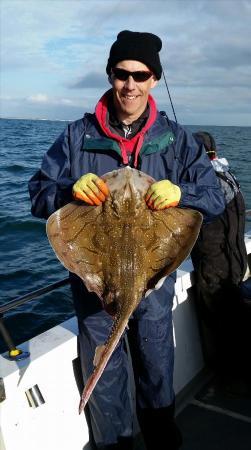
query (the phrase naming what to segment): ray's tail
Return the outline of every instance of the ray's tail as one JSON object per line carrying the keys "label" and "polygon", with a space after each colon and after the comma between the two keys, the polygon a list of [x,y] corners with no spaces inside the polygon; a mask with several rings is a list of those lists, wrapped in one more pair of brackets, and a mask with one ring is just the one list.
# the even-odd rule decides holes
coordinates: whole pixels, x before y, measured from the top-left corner
{"label": "ray's tail", "polygon": [[95,368],[90,376],[87,381],[82,394],[79,406],[79,414],[81,414],[93,391],[107,364],[121,337],[128,323],[129,316],[124,317],[120,316],[115,319],[112,330],[105,344],[98,347],[96,349],[94,361]]}

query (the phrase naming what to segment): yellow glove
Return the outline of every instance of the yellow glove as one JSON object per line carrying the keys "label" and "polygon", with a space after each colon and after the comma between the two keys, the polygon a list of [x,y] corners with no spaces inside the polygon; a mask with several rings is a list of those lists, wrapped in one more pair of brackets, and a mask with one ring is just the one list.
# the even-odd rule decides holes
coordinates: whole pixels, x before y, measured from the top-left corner
{"label": "yellow glove", "polygon": [[78,200],[82,200],[91,205],[99,205],[105,201],[109,193],[108,185],[100,178],[96,175],[91,173],[87,173],[87,174],[81,177],[73,186],[73,197]]}
{"label": "yellow glove", "polygon": [[181,196],[181,191],[179,187],[168,180],[160,180],[162,181],[155,182],[150,186],[147,192],[145,199],[148,207],[152,209],[158,210],[167,208],[177,206],[180,200]]}

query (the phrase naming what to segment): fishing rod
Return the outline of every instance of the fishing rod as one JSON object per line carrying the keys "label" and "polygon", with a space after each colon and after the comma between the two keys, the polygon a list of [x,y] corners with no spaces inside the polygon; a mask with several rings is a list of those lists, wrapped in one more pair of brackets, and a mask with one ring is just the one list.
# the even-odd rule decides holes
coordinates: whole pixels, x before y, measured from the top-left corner
{"label": "fishing rod", "polygon": [[177,119],[173,104],[172,100],[168,86],[166,79],[166,77],[163,69],[163,76],[166,87],[168,94],[169,98],[173,113],[175,120],[176,124],[177,123]]}

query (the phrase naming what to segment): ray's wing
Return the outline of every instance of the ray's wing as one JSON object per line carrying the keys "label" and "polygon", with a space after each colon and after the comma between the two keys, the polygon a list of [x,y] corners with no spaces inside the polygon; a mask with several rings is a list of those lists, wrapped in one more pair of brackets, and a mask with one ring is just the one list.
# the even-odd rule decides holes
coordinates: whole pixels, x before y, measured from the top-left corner
{"label": "ray's wing", "polygon": [[61,263],[71,272],[76,273],[84,282],[89,291],[94,291],[101,298],[104,288],[104,283],[101,258],[102,246],[98,239],[98,230],[100,221],[102,208],[101,206],[87,206],[81,202],[71,202],[51,215],[48,220],[46,229],[48,238],[52,247]]}
{"label": "ray's wing", "polygon": [[202,214],[192,209],[179,208],[175,207],[159,211],[152,211],[153,227],[153,234],[149,241],[147,269],[148,289],[152,289],[161,278],[168,275],[177,269],[190,253],[195,243],[199,233],[202,222]]}

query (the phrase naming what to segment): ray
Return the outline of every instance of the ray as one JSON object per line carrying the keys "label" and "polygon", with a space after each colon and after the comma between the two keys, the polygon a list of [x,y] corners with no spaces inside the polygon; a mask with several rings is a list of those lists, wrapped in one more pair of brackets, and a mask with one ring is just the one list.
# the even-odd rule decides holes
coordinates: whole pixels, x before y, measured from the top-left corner
{"label": "ray", "polygon": [[62,264],[70,271],[78,275],[83,281],[89,291],[93,291],[98,295],[107,311],[115,311],[113,327],[105,343],[96,349],[93,372],[88,379],[81,398],[79,413],[83,409],[105,368],[128,323],[130,317],[148,289],[153,289],[159,280],[176,270],[182,262],[189,254],[197,238],[202,221],[202,215],[194,210],[175,207],[159,211],[155,211],[148,208],[145,202],[145,195],[149,187],[155,180],[141,171],[127,167],[106,174],[102,177],[109,187],[110,194],[106,201],[100,206],[89,206],[81,202],[72,202],[52,214],[47,222],[47,234],[51,245]]}

